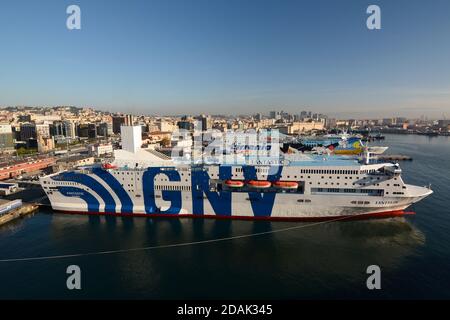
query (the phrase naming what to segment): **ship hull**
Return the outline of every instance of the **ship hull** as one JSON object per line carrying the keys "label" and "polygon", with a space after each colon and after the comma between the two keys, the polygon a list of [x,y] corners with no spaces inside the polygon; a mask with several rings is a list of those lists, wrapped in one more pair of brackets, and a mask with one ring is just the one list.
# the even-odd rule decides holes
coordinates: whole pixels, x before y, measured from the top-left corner
{"label": "ship hull", "polygon": [[253,221],[290,221],[307,222],[334,221],[347,220],[345,221],[353,220],[376,219],[399,217],[413,215],[416,213],[412,211],[398,210],[378,212],[336,216],[294,216],[287,217],[279,216],[275,217],[269,216],[270,217],[252,216],[242,216],[238,215],[232,216],[224,216],[212,214],[206,214],[202,215],[194,214],[164,214],[124,213],[98,212],[75,211],[55,210],[55,212],[63,214],[79,215],[100,216],[126,217],[153,218],[198,219],[236,220]]}
{"label": "ship hull", "polygon": [[[156,201],[156,210],[149,211],[145,206],[136,204],[131,212],[112,211],[105,210],[106,205],[94,211],[90,211],[87,205],[73,200],[69,203],[63,198],[57,199],[53,198],[52,207],[54,211],[77,214],[149,217],[209,218],[251,220],[288,220],[295,221],[344,219],[399,216],[404,215],[405,209],[419,199],[413,198],[387,198],[355,196],[351,197],[335,196],[306,196],[300,197],[294,194],[277,194],[273,200],[272,207],[268,210],[261,205],[259,199],[252,202],[247,193],[234,193],[232,198],[217,202],[210,201],[207,196],[202,198],[203,213],[199,214],[192,213],[195,207],[190,194],[186,194],[182,197],[181,208],[171,208],[165,200]],[[218,208],[225,208],[230,207],[230,211],[216,212]],[[351,206],[347,205],[355,201],[361,203]],[[265,204],[270,207],[270,202]]]}

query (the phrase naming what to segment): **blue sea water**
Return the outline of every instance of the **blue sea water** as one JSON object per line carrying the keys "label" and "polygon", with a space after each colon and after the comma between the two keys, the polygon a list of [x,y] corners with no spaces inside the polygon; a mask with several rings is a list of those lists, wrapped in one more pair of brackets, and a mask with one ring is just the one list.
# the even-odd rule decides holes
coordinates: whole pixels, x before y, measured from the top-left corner
{"label": "blue sea water", "polygon": [[[319,224],[288,222],[264,222],[187,219],[158,219],[101,217],[54,214],[47,210],[0,228],[0,259],[61,255],[166,245],[263,233],[258,235],[217,242],[209,242],[178,247],[169,247],[138,251],[35,261],[0,262],[0,299],[108,299],[215,299],[263,298],[278,299],[406,299],[450,299],[450,137],[430,137],[410,135],[388,135],[385,142],[376,143],[390,146],[388,153],[410,155],[415,160],[401,163],[405,182],[420,185],[431,184],[435,194],[412,207],[415,216],[377,220],[334,222]],[[66,267],[77,264],[81,269],[82,289],[70,291],[66,286]],[[366,286],[368,265],[378,265],[381,269],[381,290],[368,290]],[[297,226],[301,228],[272,233],[268,232]]]}

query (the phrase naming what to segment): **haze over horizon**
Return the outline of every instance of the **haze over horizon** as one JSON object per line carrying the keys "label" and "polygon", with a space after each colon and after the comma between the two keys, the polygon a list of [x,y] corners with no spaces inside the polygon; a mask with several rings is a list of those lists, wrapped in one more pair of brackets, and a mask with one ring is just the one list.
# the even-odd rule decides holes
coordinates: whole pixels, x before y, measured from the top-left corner
{"label": "haze over horizon", "polygon": [[[0,106],[31,105],[64,105],[91,106],[97,109],[138,114],[238,114],[267,113],[271,110],[282,110],[295,114],[303,110],[310,110],[339,118],[373,118],[397,116],[439,118],[450,117],[450,6],[449,1],[437,0],[431,4],[420,1],[313,1],[197,0],[189,2],[180,0],[126,1],[61,1],[53,0],[38,2],[20,0],[3,4],[0,13],[0,36],[4,50],[0,50]],[[82,15],[82,29],[69,31],[66,27],[66,7],[72,4],[80,5]],[[372,3],[381,7],[382,29],[371,31],[366,28],[366,9]]]}

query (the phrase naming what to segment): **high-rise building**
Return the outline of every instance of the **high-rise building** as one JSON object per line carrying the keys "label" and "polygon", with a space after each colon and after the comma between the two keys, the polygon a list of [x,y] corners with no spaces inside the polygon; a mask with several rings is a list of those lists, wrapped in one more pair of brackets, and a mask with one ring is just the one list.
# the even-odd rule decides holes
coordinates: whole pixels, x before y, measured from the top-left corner
{"label": "high-rise building", "polygon": [[86,124],[80,124],[78,127],[78,136],[82,138],[87,138],[92,139],[97,137],[97,129],[96,124],[92,123],[88,123]]}
{"label": "high-rise building", "polygon": [[97,134],[100,136],[107,137],[109,135],[108,132],[108,123],[105,122],[103,123],[98,124],[97,129]]}
{"label": "high-rise building", "polygon": [[11,125],[7,124],[0,124],[0,149],[2,152],[9,149],[14,149],[14,142],[12,129]]}
{"label": "high-rise building", "polygon": [[39,137],[39,136],[44,137],[50,137],[50,128],[49,124],[36,124],[36,136]]}
{"label": "high-rise building", "polygon": [[301,111],[300,116],[301,119],[304,119],[308,117],[308,112],[306,111]]}
{"label": "high-rise building", "polygon": [[196,120],[201,122],[201,130],[204,131],[205,131],[212,128],[212,122],[210,116],[207,116],[203,114],[196,118]]}
{"label": "high-rise building", "polygon": [[125,116],[113,116],[112,119],[113,129],[113,133],[115,134],[119,134],[120,132],[120,128],[124,123],[125,125]]}
{"label": "high-rise building", "polygon": [[112,120],[113,132],[115,134],[120,134],[121,131],[120,127],[123,125],[125,125],[129,126],[134,124],[133,116],[131,115],[114,115],[116,116],[112,116]]}
{"label": "high-rise building", "polygon": [[270,111],[269,115],[270,119],[274,119],[277,120],[281,118],[281,113],[278,111]]}
{"label": "high-rise building", "polygon": [[76,127],[74,123],[69,121],[55,121],[50,127],[50,132],[51,136],[63,136],[69,138],[75,138],[76,136]]}
{"label": "high-rise building", "polygon": [[183,130],[187,130],[189,131],[194,129],[194,124],[189,120],[187,116],[183,116],[179,122],[177,124],[178,128]]}
{"label": "high-rise building", "polygon": [[20,140],[22,141],[26,141],[31,138],[34,139],[36,139],[37,135],[36,130],[36,125],[32,123],[24,123],[20,125]]}
{"label": "high-rise building", "polygon": [[97,138],[97,125],[95,123],[91,123],[89,124],[88,125],[88,138],[92,139]]}

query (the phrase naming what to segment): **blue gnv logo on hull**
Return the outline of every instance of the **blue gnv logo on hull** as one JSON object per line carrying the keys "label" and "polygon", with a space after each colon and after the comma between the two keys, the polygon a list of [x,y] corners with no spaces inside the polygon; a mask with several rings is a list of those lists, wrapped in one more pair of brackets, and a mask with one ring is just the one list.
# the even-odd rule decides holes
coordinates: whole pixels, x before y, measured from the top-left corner
{"label": "blue gnv logo on hull", "polygon": [[[215,191],[210,191],[210,177],[203,166],[193,166],[191,172],[192,214],[199,215],[204,215],[204,201],[208,200],[215,214],[225,216],[231,216],[232,210],[232,192],[223,190]],[[160,213],[167,214],[179,214],[182,208],[182,192],[178,190],[161,190],[162,199],[170,203],[170,207],[164,210],[157,206],[155,196],[155,176],[163,174],[172,182],[181,182],[180,173],[172,167],[150,167],[144,173],[142,179],[144,205],[146,214]],[[90,175],[72,172],[67,172],[53,178],[54,180],[76,182],[90,188],[105,202],[105,212],[116,213],[116,203],[113,197],[105,187]],[[118,180],[110,172],[94,167],[93,174],[108,184],[120,201],[121,209],[120,213],[133,213],[133,201]],[[270,217],[276,196],[276,192],[268,192],[264,193],[249,191],[248,196],[254,216]],[[88,192],[80,188],[60,186],[59,190],[63,196],[80,198],[86,202],[90,212],[100,212],[100,202]],[[257,180],[256,168],[252,166],[243,166],[244,180]],[[219,170],[219,180],[225,180],[232,178],[231,166],[221,166]],[[278,166],[273,174],[267,176],[268,181],[280,180],[282,167]]]}

